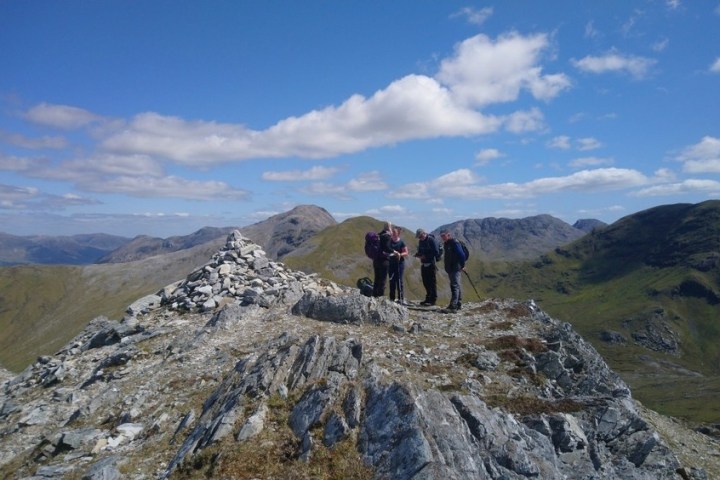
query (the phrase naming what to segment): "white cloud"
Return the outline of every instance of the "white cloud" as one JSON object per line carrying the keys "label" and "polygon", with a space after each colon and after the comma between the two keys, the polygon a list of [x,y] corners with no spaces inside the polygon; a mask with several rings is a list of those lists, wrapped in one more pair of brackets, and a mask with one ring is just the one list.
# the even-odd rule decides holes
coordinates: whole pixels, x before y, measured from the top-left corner
{"label": "white cloud", "polygon": [[479,9],[471,7],[466,7],[451,15],[451,18],[456,17],[462,17],[466,19],[469,23],[476,25],[480,25],[484,23],[493,13],[493,7],[486,7]]}
{"label": "white cloud", "polygon": [[59,195],[45,193],[34,187],[23,187],[6,185],[0,184],[0,210],[27,210],[38,211],[63,209],[70,206],[89,205],[95,205],[100,203],[96,199],[84,197],[79,195],[70,193]]}
{"label": "white cloud", "polygon": [[331,177],[339,171],[339,168],[329,167],[315,166],[307,170],[273,171],[263,172],[262,177],[263,180],[272,181],[314,181],[325,180]]}
{"label": "white cloud", "polygon": [[616,72],[627,73],[637,79],[642,79],[647,75],[650,69],[656,62],[656,60],[638,56],[626,55],[614,52],[601,56],[587,56],[579,60],[572,60],[573,65],[584,72],[597,73]]}
{"label": "white cloud", "polygon": [[[587,151],[596,149],[601,147],[603,144],[593,137],[585,137],[574,140],[575,148],[580,151]],[[568,136],[562,135],[554,137],[545,144],[550,148],[554,148],[564,150],[568,150],[572,148],[572,139]]]}
{"label": "white cloud", "polygon": [[30,138],[21,134],[8,132],[0,130],[0,141],[15,146],[30,149],[62,149],[68,147],[68,142],[64,137],[58,136],[43,136],[39,138]]}
{"label": "white cloud", "polygon": [[49,160],[45,158],[11,156],[0,153],[0,170],[19,172],[30,172],[45,168],[49,164]]}
{"label": "white cloud", "polygon": [[570,136],[561,135],[563,136],[556,136],[546,143],[548,147],[553,148],[564,150],[567,150],[571,148],[570,140]]}
{"label": "white cloud", "polygon": [[680,7],[682,3],[681,0],[666,0],[666,2],[665,2],[668,7],[669,8],[674,10],[679,8]]}
{"label": "white cloud", "polygon": [[[474,36],[456,45],[452,55],[442,60],[436,76],[408,75],[392,82],[369,97],[354,94],[342,103],[281,120],[266,130],[254,130],[239,124],[184,119],[151,112],[140,113],[127,122],[114,121],[75,107],[42,103],[30,109],[24,117],[32,121],[61,128],[94,127],[93,135],[100,138],[100,151],[124,155],[146,155],[195,167],[258,158],[330,158],[409,140],[490,134],[503,128],[516,133],[544,129],[544,117],[540,110],[532,107],[502,116],[484,114],[478,110],[492,104],[516,101],[524,90],[538,100],[549,101],[571,86],[569,78],[563,73],[544,74],[541,61],[551,46],[547,34],[524,35],[514,32],[492,39],[484,35]],[[484,9],[477,13],[490,14]]]}
{"label": "white cloud", "polygon": [[683,163],[683,171],[690,173],[720,173],[720,139],[706,135],[699,143],[687,147],[678,155],[677,160]]}
{"label": "white cloud", "polygon": [[383,181],[380,172],[374,171],[359,175],[357,178],[351,180],[347,183],[347,187],[350,191],[357,192],[363,192],[385,190],[389,188],[387,184]]}
{"label": "white cloud", "polygon": [[712,64],[709,69],[710,69],[711,72],[716,73],[720,73],[720,57],[718,57]]}
{"label": "white cloud", "polygon": [[401,199],[425,199],[429,197],[429,188],[427,183],[418,182],[403,185],[392,190],[386,195],[390,198]]}
{"label": "white cloud", "polygon": [[665,184],[653,186],[640,190],[634,194],[634,196],[643,197],[661,196],[687,194],[706,193],[713,196],[720,196],[720,182],[714,180],[700,179],[689,179],[681,182]]}
{"label": "white cloud", "polygon": [[565,74],[543,75],[539,62],[541,55],[549,46],[548,35],[538,34],[525,37],[517,33],[501,35],[495,42],[485,35],[478,35],[465,40],[456,46],[455,55],[451,58],[443,60],[436,78],[449,87],[458,102],[473,107],[480,107],[496,103],[515,101],[522,90],[528,90],[536,99],[550,100],[572,85],[569,79]]}
{"label": "white cloud", "polygon": [[578,150],[583,151],[593,150],[601,147],[603,144],[596,139],[591,137],[581,138],[577,139],[577,145]]}
{"label": "white cloud", "polygon": [[39,194],[39,190],[34,187],[25,187],[1,184],[0,185],[0,209],[17,209],[24,208],[28,201],[36,199]]}
{"label": "white cloud", "polygon": [[505,128],[512,133],[519,133],[543,130],[545,127],[544,116],[540,110],[536,108],[534,108],[528,111],[517,111],[507,116],[505,120]]}
{"label": "white cloud", "polygon": [[615,168],[601,168],[603,169],[585,170],[563,177],[549,177],[533,180],[522,184],[514,183],[509,183],[489,185],[451,185],[447,184],[435,189],[435,194],[450,197],[459,197],[469,199],[511,199],[528,198],[546,194],[566,192],[584,192],[584,193],[623,189],[649,184],[650,179],[636,170]]}
{"label": "white cloud", "polygon": [[34,123],[40,124],[62,129],[71,130],[86,126],[91,123],[100,121],[104,118],[100,116],[83,109],[71,106],[42,103],[27,111],[22,117]]}
{"label": "white cloud", "polygon": [[189,180],[175,176],[165,176],[158,178],[151,177],[119,176],[102,181],[82,184],[79,186],[88,191],[103,193],[121,193],[135,197],[148,198],[181,198],[189,200],[200,200],[204,201],[219,200],[244,200],[250,195],[247,191],[234,188],[224,182],[218,181],[201,181]]}
{"label": "white cloud", "polygon": [[611,158],[591,157],[583,157],[572,160],[569,164],[572,168],[582,168],[602,166],[608,165],[612,165],[615,161]]}
{"label": "white cloud", "polygon": [[475,156],[476,165],[483,166],[489,164],[493,160],[505,156],[498,150],[493,148],[489,148],[478,151]]}
{"label": "white cloud", "polygon": [[430,182],[430,185],[434,188],[442,189],[445,188],[451,188],[457,186],[462,186],[473,185],[482,179],[469,169],[460,169],[455,171],[445,174]]}

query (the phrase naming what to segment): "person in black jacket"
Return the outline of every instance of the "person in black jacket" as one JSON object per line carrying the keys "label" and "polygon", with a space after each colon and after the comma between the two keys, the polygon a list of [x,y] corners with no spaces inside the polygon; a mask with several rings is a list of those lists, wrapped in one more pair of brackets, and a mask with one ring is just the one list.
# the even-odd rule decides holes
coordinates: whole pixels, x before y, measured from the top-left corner
{"label": "person in black jacket", "polygon": [[450,231],[444,230],[440,234],[444,244],[444,268],[449,277],[451,294],[451,301],[447,308],[449,310],[461,310],[462,292],[461,275],[464,270],[466,258],[460,242],[452,238]]}
{"label": "person in black jacket", "polygon": [[383,230],[379,233],[380,247],[380,251],[373,261],[374,278],[373,297],[383,297],[386,285],[389,271],[389,257],[393,252],[391,235],[392,229],[392,225],[389,221],[384,223]]}
{"label": "person in black jacket", "polygon": [[403,305],[405,304],[404,291],[404,280],[405,258],[408,254],[408,249],[404,241],[401,237],[401,229],[395,226],[392,231],[392,241],[391,245],[393,252],[389,258],[390,300],[395,301],[397,297],[397,302]]}
{"label": "person in black jacket", "polygon": [[437,285],[436,270],[437,272],[436,260],[439,255],[439,247],[434,237],[430,235],[423,229],[416,230],[416,238],[419,239],[418,248],[417,252],[414,256],[420,259],[421,265],[421,276],[426,295],[424,300],[420,305],[427,306],[435,305],[437,298]]}

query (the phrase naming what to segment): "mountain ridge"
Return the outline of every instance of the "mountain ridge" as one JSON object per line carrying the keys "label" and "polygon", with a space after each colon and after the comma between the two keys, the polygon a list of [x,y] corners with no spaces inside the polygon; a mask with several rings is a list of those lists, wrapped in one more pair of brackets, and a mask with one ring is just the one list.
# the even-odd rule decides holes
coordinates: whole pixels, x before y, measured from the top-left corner
{"label": "mountain ridge", "polygon": [[357,478],[565,478],[646,479],[704,478],[720,474],[713,441],[652,415],[633,400],[628,387],[569,325],[555,321],[530,301],[492,299],[465,305],[463,311],[448,316],[433,310],[407,308],[384,299],[366,298],[355,290],[312,275],[287,269],[237,232],[228,237],[225,247],[184,279],[131,304],[121,322],[98,317],[55,355],[42,357],[21,374],[0,384],[0,418],[7,427],[0,436],[0,473],[16,477],[153,478]]}

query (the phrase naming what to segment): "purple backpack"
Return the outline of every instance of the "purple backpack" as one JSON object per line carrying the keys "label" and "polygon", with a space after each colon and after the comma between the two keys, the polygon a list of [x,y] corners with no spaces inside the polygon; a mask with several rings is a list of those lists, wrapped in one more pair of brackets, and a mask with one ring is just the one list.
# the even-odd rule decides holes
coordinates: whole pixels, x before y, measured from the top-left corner
{"label": "purple backpack", "polygon": [[379,256],[380,252],[380,242],[379,235],[375,232],[367,232],[365,236],[365,253],[369,259],[375,260]]}

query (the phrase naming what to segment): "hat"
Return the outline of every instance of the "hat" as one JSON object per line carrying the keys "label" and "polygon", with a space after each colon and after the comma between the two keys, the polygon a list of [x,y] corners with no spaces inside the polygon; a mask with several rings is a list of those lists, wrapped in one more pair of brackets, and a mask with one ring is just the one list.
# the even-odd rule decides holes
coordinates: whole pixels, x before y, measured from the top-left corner
{"label": "hat", "polygon": [[420,228],[421,229],[417,229],[415,237],[418,238],[421,236],[421,235],[426,233],[424,229]]}

